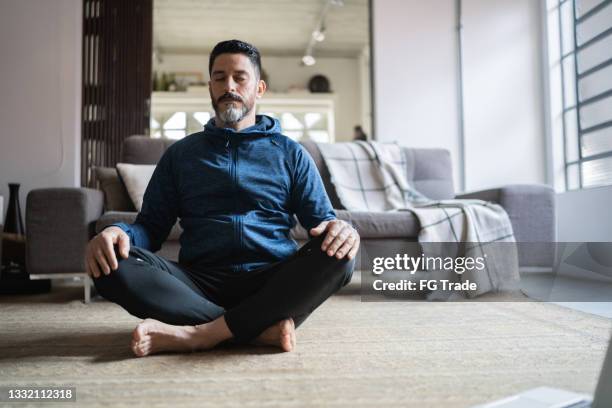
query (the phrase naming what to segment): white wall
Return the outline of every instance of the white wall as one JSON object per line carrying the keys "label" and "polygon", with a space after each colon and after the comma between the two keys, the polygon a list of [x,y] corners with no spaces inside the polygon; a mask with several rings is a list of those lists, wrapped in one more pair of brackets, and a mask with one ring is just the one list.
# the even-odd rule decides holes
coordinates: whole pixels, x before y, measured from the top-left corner
{"label": "white wall", "polygon": [[540,1],[528,0],[463,0],[464,52],[463,56],[465,129],[466,189],[470,190],[497,186],[510,183],[544,183],[546,178],[544,112],[544,97],[542,85],[542,40],[540,28]]}
{"label": "white wall", "polygon": [[[300,57],[282,57],[262,55],[262,65],[269,77],[269,90],[275,92],[286,92],[290,87],[295,86],[306,88],[309,80],[314,74],[323,74],[329,78],[332,91],[337,95],[336,106],[336,140],[340,141],[353,139],[353,126],[363,123],[361,100],[359,62],[358,58],[317,58],[317,62],[314,66],[306,67],[300,65]],[[154,70],[169,72],[201,72],[205,81],[208,81],[208,55],[170,54],[164,54],[162,63],[154,63]]]}
{"label": "white wall", "polygon": [[5,197],[4,212],[8,205],[8,182],[21,183],[21,205],[24,212],[27,192],[35,188],[79,185],[81,74],[81,50],[82,2],[78,0],[30,0],[24,1],[0,0],[0,90],[0,122],[2,126],[0,133],[0,195]]}
{"label": "white wall", "polygon": [[414,147],[441,147],[450,150],[453,161],[455,186],[459,179],[459,165],[458,90],[457,85],[455,15],[454,2],[447,0],[373,0],[373,53],[375,133],[377,140],[385,142],[396,141],[403,145]]}
{"label": "white wall", "polygon": [[[465,130],[466,190],[473,190],[513,183],[545,183],[545,162],[540,25],[538,0],[463,0],[464,53],[463,57]],[[453,159],[455,186],[459,189],[460,164],[459,157],[460,137],[458,119],[457,35],[455,2],[448,0],[373,0],[375,105],[376,134],[380,141],[396,140],[405,145],[417,147],[442,147],[449,150]]]}

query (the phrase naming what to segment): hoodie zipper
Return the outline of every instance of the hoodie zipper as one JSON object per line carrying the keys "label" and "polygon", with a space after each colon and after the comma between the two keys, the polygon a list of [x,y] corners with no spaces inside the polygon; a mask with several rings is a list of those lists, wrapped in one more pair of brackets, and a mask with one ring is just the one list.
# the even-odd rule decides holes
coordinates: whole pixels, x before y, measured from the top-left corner
{"label": "hoodie zipper", "polygon": [[[238,191],[238,176],[237,172],[238,162],[237,147],[234,143],[233,147],[230,142],[229,135],[226,142],[226,148],[228,148],[230,152],[230,173],[233,183],[234,196]],[[234,214],[232,215],[232,219],[234,227],[234,233],[239,245],[239,249],[242,250],[243,246],[242,237],[243,239],[242,230],[242,216],[236,213],[238,209],[237,206],[237,198],[234,202]],[[243,267],[242,262],[238,266],[238,271],[242,271]]]}

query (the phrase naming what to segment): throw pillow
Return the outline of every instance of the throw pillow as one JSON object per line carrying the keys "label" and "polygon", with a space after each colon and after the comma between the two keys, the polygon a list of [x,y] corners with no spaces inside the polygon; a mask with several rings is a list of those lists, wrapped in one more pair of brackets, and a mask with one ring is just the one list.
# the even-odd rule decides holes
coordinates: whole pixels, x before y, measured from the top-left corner
{"label": "throw pillow", "polygon": [[134,212],[135,208],[124,185],[123,184],[115,168],[103,167],[95,167],[95,171],[96,179],[100,182],[100,187],[104,194],[105,203],[104,204],[106,211],[127,211]]}
{"label": "throw pillow", "polygon": [[123,163],[118,163],[116,167],[119,174],[125,186],[133,204],[137,211],[140,212],[142,205],[144,193],[156,167],[156,165],[142,165]]}

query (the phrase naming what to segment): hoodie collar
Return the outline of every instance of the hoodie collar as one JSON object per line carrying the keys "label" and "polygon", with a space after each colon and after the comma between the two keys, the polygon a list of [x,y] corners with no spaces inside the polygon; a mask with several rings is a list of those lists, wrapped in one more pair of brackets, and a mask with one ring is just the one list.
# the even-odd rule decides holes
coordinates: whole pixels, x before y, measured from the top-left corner
{"label": "hoodie collar", "polygon": [[280,124],[278,120],[266,115],[256,115],[256,119],[255,124],[240,131],[236,131],[231,128],[222,128],[216,126],[214,117],[209,120],[204,127],[204,134],[222,138],[225,140],[237,141],[251,139],[263,136],[267,136],[281,132]]}

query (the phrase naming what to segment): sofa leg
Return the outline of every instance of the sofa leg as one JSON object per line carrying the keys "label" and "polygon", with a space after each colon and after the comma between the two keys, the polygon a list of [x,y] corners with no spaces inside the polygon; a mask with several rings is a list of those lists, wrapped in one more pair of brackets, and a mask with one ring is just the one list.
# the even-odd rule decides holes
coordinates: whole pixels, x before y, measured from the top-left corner
{"label": "sofa leg", "polygon": [[87,275],[85,275],[83,279],[84,295],[84,303],[86,304],[90,303],[91,297],[91,278]]}
{"label": "sofa leg", "polygon": [[41,274],[31,274],[30,277],[31,280],[44,279],[61,280],[65,280],[67,279],[77,284],[78,286],[78,282],[82,282],[84,291],[84,303],[90,303],[91,295],[91,289],[93,285],[93,282],[89,276],[86,273],[80,272],[78,273],[63,273]]}

